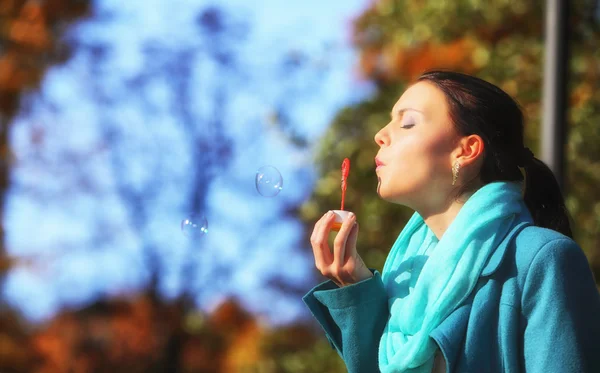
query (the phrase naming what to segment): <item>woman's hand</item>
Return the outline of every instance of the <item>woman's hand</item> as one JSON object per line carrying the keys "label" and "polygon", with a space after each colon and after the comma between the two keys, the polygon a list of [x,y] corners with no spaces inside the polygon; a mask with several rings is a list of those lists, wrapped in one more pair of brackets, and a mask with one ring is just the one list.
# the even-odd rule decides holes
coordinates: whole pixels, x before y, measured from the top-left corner
{"label": "woman's hand", "polygon": [[348,217],[343,223],[335,238],[334,242],[333,253],[328,243],[328,239],[335,216],[333,212],[329,211],[316,223],[311,238],[311,243],[315,259],[315,264],[317,268],[323,275],[331,280],[341,287],[356,283],[365,279],[372,277],[372,273],[366,266],[362,259],[358,254],[356,248],[356,244],[359,227],[354,214],[350,213]]}

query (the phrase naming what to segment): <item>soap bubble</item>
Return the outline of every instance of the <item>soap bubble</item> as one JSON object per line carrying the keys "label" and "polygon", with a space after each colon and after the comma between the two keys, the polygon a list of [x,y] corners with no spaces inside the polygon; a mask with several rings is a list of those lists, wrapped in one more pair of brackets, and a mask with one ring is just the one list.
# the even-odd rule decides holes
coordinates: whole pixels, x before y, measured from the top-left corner
{"label": "soap bubble", "polygon": [[282,190],[283,184],[283,180],[281,175],[279,171],[275,167],[271,166],[264,166],[259,168],[256,174],[255,182],[258,193],[265,197],[273,197],[277,195]]}
{"label": "soap bubble", "polygon": [[181,223],[181,230],[185,236],[194,238],[203,236],[208,233],[208,224],[207,220],[203,215],[197,214],[190,214],[187,218],[183,219]]}

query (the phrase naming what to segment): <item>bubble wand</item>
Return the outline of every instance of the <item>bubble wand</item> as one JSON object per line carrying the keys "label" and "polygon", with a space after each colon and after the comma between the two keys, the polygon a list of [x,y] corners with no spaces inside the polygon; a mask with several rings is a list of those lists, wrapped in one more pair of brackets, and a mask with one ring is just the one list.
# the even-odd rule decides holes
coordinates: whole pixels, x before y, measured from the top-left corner
{"label": "bubble wand", "polygon": [[347,179],[349,174],[350,166],[350,160],[347,158],[345,158],[342,164],[341,169],[342,173],[341,184],[342,193],[341,206],[341,210],[344,210],[345,195],[347,186]]}

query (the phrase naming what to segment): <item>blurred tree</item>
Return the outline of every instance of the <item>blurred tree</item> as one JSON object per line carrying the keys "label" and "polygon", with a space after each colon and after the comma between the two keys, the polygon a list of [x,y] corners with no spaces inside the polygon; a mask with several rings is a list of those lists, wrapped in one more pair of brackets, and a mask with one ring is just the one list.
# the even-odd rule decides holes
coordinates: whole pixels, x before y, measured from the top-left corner
{"label": "blurred tree", "polygon": [[[2,0],[0,4],[0,195],[0,215],[4,210],[4,197],[9,184],[9,174],[12,158],[8,139],[10,121],[18,110],[23,95],[37,88],[47,69],[66,60],[71,52],[69,44],[64,41],[63,37],[71,24],[89,15],[90,5],[89,0],[55,0],[49,1],[19,0]],[[14,261],[7,257],[4,245],[4,228],[0,224],[0,289],[1,287],[3,274]],[[0,308],[3,301],[0,297]]]}
{"label": "blurred tree", "polygon": [[[9,137],[11,119],[18,109],[23,95],[37,87],[48,68],[65,60],[71,52],[68,44],[63,42],[63,36],[71,24],[86,17],[89,12],[90,2],[86,0],[56,0],[46,1],[16,0],[1,0],[0,5],[0,215],[4,216],[4,203],[9,184],[12,155]],[[26,327],[20,317],[5,304],[3,297],[0,297],[0,371],[13,372],[30,372],[35,357],[32,353]],[[16,262],[15,258],[10,258],[5,249],[4,219],[0,225],[0,295],[2,291],[4,275]]]}
{"label": "blurred tree", "polygon": [[[31,369],[40,372],[164,372],[325,372],[340,363],[306,362],[295,353],[312,351],[315,335],[312,327],[299,324],[272,331],[235,302],[227,301],[209,316],[196,311],[194,298],[204,290],[216,289],[235,263],[198,261],[200,241],[191,241],[178,273],[169,273],[168,263],[182,244],[171,242],[169,234],[163,234],[165,215],[172,217],[174,211],[206,211],[208,190],[219,171],[230,164],[234,150],[256,146],[264,133],[262,119],[246,116],[241,139],[234,139],[230,130],[232,107],[252,73],[240,63],[240,51],[244,45],[249,25],[235,20],[221,8],[212,6],[202,9],[196,16],[196,34],[181,44],[163,36],[143,37],[139,55],[133,57],[118,48],[114,34],[105,39],[97,28],[86,34],[85,25],[70,35],[69,44],[76,52],[63,69],[55,69],[43,87],[29,91],[19,108],[24,119],[20,133],[25,133],[25,151],[19,154],[19,175],[13,178],[14,188],[45,207],[52,201],[67,201],[62,207],[76,222],[89,221],[87,232],[93,232],[77,242],[44,240],[38,262],[49,262],[68,253],[91,256],[107,248],[115,249],[117,240],[131,231],[145,260],[135,264],[147,271],[147,280],[133,300],[107,296],[100,290],[96,301],[81,310],[66,309],[37,330],[30,339],[22,337],[33,348],[25,348]],[[300,73],[301,69],[316,70],[307,64],[309,58],[299,50],[284,57],[280,70],[272,73],[281,75],[269,128],[294,150],[308,148],[308,142],[289,111],[289,99],[312,95],[319,80]],[[300,291],[282,275],[268,281],[266,286],[286,292]],[[178,278],[176,296],[162,297],[174,276]],[[294,201],[278,198],[286,215],[292,215]],[[242,238],[257,242],[265,232],[256,227],[255,235]],[[90,212],[90,198],[101,200],[101,208]],[[98,23],[111,20],[112,14],[99,14]],[[69,79],[84,77],[84,84],[72,84]],[[269,225],[280,223],[283,217],[276,214]],[[130,41],[128,53],[140,46]],[[66,136],[75,126],[79,136]],[[175,202],[170,198],[175,194],[183,196]],[[50,188],[39,179],[53,182]],[[238,109],[236,116],[248,115]],[[117,199],[119,211],[112,210]],[[51,86],[57,79],[64,83]],[[86,61],[77,65],[72,60]],[[96,252],[83,252],[92,247]],[[179,222],[168,220],[170,226]]]}
{"label": "blurred tree", "polygon": [[[169,187],[176,182],[185,196],[183,210],[200,214],[208,212],[207,199],[209,187],[221,168],[226,168],[234,151],[232,139],[227,135],[226,115],[235,85],[234,80],[241,78],[236,54],[248,26],[241,24],[231,24],[222,10],[216,7],[208,7],[197,16],[198,38],[196,42],[179,47],[156,40],[148,40],[144,47],[144,67],[122,81],[120,94],[116,94],[108,76],[113,72],[105,67],[110,63],[107,57],[109,46],[98,44],[79,46],[99,56],[91,61],[91,68],[97,75],[90,83],[92,98],[99,106],[103,142],[110,154],[112,165],[111,171],[118,195],[127,214],[130,227],[141,240],[146,259],[145,266],[149,272],[148,291],[158,297],[164,273],[159,240],[151,232],[157,214],[156,205],[161,203],[161,195],[165,195]],[[209,274],[202,273],[195,260],[187,260],[181,272],[180,282],[190,284],[182,289],[185,296],[192,297],[197,293],[197,276],[226,276],[228,268],[212,266]],[[175,136],[164,137],[165,125],[153,123],[152,118],[162,110],[153,99],[154,90],[159,83],[166,83],[167,103],[176,125],[168,127]],[[168,173],[176,167],[164,157],[174,143],[173,138],[181,139],[176,144],[191,154],[187,161],[190,165],[183,176]],[[119,111],[138,106],[147,123],[140,134],[132,136],[134,123],[129,124]],[[205,110],[198,110],[194,73],[205,66],[214,72],[201,81],[209,93],[203,97]],[[202,243],[196,240],[190,240],[190,253]],[[132,147],[138,147],[139,152],[133,156]],[[183,178],[172,180],[173,176],[186,177],[187,183]],[[135,172],[142,168],[142,174]]]}
{"label": "blurred tree", "polygon": [[[264,326],[238,303],[232,300],[225,302],[209,314],[188,311],[178,302],[157,302],[144,295],[136,298],[101,300],[77,311],[62,311],[47,324],[35,331],[29,340],[30,349],[14,355],[13,361],[25,353],[36,358],[29,360],[27,372],[38,373],[88,372],[107,373],[115,372],[140,373],[180,372],[187,373],[322,373],[340,371],[343,367],[339,359],[329,359],[326,349],[329,345],[318,340],[311,327],[305,324],[293,324],[274,329]],[[175,362],[170,357],[171,341],[178,339],[177,349],[181,352]]]}
{"label": "blurred tree", "polygon": [[[290,105],[289,97],[299,100],[314,93],[323,83],[317,77],[325,71],[309,65],[307,56],[296,50],[269,64],[273,69],[269,79],[277,79],[277,86],[262,84],[265,72],[248,61],[250,24],[218,6],[197,6],[190,26],[167,36],[161,34],[174,29],[166,24],[136,34],[127,40],[105,30],[122,27],[123,22],[116,14],[101,14],[72,33],[69,41],[76,54],[62,69],[55,69],[40,91],[31,92],[21,110],[22,124],[14,141],[21,144],[18,167],[13,170],[13,195],[48,209],[50,205],[64,212],[78,234],[68,236],[68,230],[50,232],[62,237],[27,244],[51,267],[54,260],[70,255],[86,260],[105,251],[111,253],[118,265],[133,269],[136,283],[123,286],[149,289],[151,294],[175,296],[183,292],[187,297],[202,301],[226,289],[232,268],[239,262],[218,254],[224,244],[204,239],[184,238],[178,224],[192,213],[217,216],[230,224],[219,229],[230,229],[240,247],[255,248],[268,236],[263,230],[291,224],[300,228],[292,214],[300,196],[290,193],[279,196],[276,201],[258,197],[254,185],[253,158],[264,158],[271,147],[284,148],[294,155],[309,152],[306,134],[301,131],[294,112],[302,105]],[[270,217],[258,210],[250,232],[239,231],[232,202],[223,207],[207,200],[210,190],[227,190],[241,208],[252,203],[259,209],[273,212]],[[264,280],[265,285],[277,291],[293,282],[284,271],[276,281]],[[290,191],[311,180],[305,177],[309,164],[290,166],[299,176]],[[272,115],[268,118],[255,107],[269,103]],[[75,126],[79,134],[68,139],[62,134]],[[38,182],[34,175],[54,181],[51,185]],[[142,14],[136,22],[149,22]],[[114,255],[123,245],[122,255]]]}

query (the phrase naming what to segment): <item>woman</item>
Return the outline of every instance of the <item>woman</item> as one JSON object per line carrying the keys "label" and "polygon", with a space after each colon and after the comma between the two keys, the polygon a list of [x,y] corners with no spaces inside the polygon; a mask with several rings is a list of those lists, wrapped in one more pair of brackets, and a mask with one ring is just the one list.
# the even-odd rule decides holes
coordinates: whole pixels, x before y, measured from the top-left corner
{"label": "woman", "polygon": [[317,268],[330,280],[312,289],[304,300],[351,372],[600,372],[600,298],[585,256],[573,240],[563,198],[552,172],[523,145],[523,116],[516,102],[498,87],[475,77],[447,71],[433,71],[424,74],[404,93],[393,107],[390,121],[374,138],[380,148],[375,161],[379,181],[377,191],[382,199],[412,208],[416,212],[403,229],[388,255],[382,274],[368,269],[356,251],[358,228],[354,214],[344,222],[330,250],[327,240],[334,217],[329,211],[315,225],[311,240]]}

